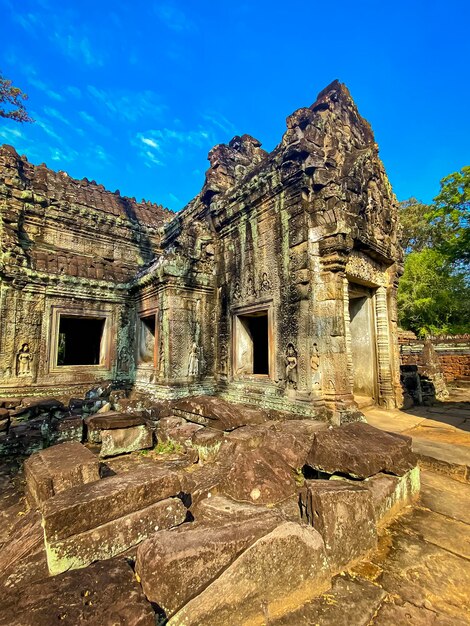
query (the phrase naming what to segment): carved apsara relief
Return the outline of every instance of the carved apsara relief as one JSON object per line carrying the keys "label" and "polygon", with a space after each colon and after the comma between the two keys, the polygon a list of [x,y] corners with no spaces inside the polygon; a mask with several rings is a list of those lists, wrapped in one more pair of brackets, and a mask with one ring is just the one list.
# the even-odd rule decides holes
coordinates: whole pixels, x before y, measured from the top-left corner
{"label": "carved apsara relief", "polygon": [[293,343],[289,343],[287,347],[285,359],[286,368],[285,369],[286,384],[288,388],[297,389],[298,375],[298,354],[296,349]]}
{"label": "carved apsara relief", "polygon": [[27,377],[31,376],[31,369],[32,355],[30,351],[29,343],[24,343],[19,351],[18,351],[16,359],[17,362],[16,367],[16,375],[19,377]]}

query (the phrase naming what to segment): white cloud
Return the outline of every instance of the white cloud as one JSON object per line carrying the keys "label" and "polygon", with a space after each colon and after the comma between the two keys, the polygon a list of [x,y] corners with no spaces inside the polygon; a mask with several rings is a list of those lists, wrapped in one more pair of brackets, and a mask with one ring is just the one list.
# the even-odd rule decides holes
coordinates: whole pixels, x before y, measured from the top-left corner
{"label": "white cloud", "polygon": [[227,118],[222,115],[218,113],[212,112],[208,112],[202,116],[205,121],[210,123],[215,127],[223,131],[230,139],[238,133],[235,127]]}
{"label": "white cloud", "polygon": [[141,136],[139,137],[142,142],[143,143],[153,148],[157,149],[159,148],[159,144],[154,140],[146,137]]}
{"label": "white cloud", "polygon": [[77,98],[81,97],[81,90],[78,88],[74,86],[68,86],[66,89],[67,92],[71,95]]}
{"label": "white cloud", "polygon": [[155,12],[160,21],[168,28],[176,32],[181,32],[193,30],[195,29],[195,25],[179,7],[169,3],[163,4],[159,2],[155,7]]}
{"label": "white cloud", "polygon": [[55,109],[51,107],[47,106],[43,107],[43,112],[49,117],[51,117],[61,122],[66,125],[70,126],[71,125],[70,121],[63,116],[60,112]]}
{"label": "white cloud", "polygon": [[23,137],[22,132],[15,128],[10,128],[6,127],[4,128],[0,128],[0,137],[6,141],[13,141],[24,138]]}
{"label": "white cloud", "polygon": [[37,126],[46,134],[50,137],[60,142],[62,141],[61,137],[52,129],[48,123],[47,123],[36,114],[33,113],[35,121],[35,126]]}
{"label": "white cloud", "polygon": [[108,90],[100,89],[92,85],[88,85],[87,89],[90,95],[113,117],[120,118],[129,122],[134,122],[145,117],[155,118],[160,117],[167,107],[160,102],[156,94],[148,90],[140,92],[136,91],[112,90]]}
{"label": "white cloud", "polygon": [[53,33],[51,40],[68,56],[77,61],[84,62],[87,66],[101,67],[104,63],[103,55],[93,48],[89,38],[85,35],[79,35],[74,32],[66,33],[62,29]]}

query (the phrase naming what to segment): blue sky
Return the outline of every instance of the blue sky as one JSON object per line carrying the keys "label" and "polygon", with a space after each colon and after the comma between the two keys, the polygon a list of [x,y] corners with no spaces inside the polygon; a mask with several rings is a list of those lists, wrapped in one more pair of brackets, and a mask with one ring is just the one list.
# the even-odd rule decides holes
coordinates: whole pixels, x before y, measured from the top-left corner
{"label": "blue sky", "polygon": [[470,65],[469,6],[467,2],[426,0],[306,2],[181,0],[177,2],[100,0],[0,0],[0,70],[29,95],[28,110],[37,123],[25,126],[0,118],[0,143],[12,144],[34,164],[44,162],[53,169],[67,171],[72,177],[94,179],[111,190],[160,203],[179,211],[202,187],[209,148],[246,132],[258,138],[268,152],[276,146],[285,130],[285,118],[297,108],[310,105],[320,91],[336,77],[347,85],[363,116],[371,122],[391,183],[400,201],[414,195],[427,203],[438,193],[440,178],[470,163]]}

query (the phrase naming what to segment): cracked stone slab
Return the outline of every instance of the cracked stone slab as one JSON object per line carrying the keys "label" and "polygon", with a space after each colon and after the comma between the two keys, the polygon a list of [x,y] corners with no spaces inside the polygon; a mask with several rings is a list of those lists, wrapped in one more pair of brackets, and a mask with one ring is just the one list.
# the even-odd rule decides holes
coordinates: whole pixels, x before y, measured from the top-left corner
{"label": "cracked stone slab", "polygon": [[422,506],[436,512],[451,518],[465,523],[470,525],[470,486],[427,471],[423,471],[421,477],[422,488],[420,502]]}
{"label": "cracked stone slab", "polygon": [[277,620],[270,622],[270,626],[369,626],[387,593],[378,585],[361,578],[347,575],[333,578],[332,588],[314,600],[295,611]]}

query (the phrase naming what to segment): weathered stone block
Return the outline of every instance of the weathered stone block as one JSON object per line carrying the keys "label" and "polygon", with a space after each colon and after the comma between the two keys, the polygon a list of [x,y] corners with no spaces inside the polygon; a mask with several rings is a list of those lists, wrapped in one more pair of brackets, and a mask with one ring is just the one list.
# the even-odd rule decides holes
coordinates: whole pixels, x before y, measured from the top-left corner
{"label": "weathered stone block", "polygon": [[153,466],[140,467],[132,471],[114,476],[60,493],[45,503],[42,510],[44,532],[50,544],[87,531],[131,513],[145,508],[157,502],[179,494],[181,490],[180,480],[176,472]]}
{"label": "weathered stone block", "polygon": [[57,443],[68,441],[76,441],[81,442],[83,438],[83,420],[80,416],[72,415],[60,420],[54,425],[52,436],[53,440]]}
{"label": "weathered stone block", "polygon": [[102,431],[105,430],[121,429],[145,425],[145,420],[139,416],[116,412],[109,412],[105,414],[94,414],[84,419],[84,421],[87,428],[87,433],[88,441],[92,443],[100,443],[102,439]]}
{"label": "weathered stone block", "polygon": [[237,501],[244,501],[263,505],[277,503],[291,496],[297,490],[292,470],[280,456],[269,449],[256,448],[258,449],[242,450],[233,456],[232,465],[221,485],[221,492]]}
{"label": "weathered stone block", "polygon": [[151,448],[153,445],[153,432],[147,425],[135,426],[135,427],[106,430],[101,430],[101,439],[102,443],[100,453],[102,458],[131,452],[137,450]]}
{"label": "weathered stone block", "polygon": [[225,520],[224,525],[206,524],[186,525],[175,530],[158,532],[139,546],[137,554],[136,571],[140,578],[147,598],[164,609],[168,616],[172,615],[203,590],[212,581],[243,551],[261,537],[269,533],[280,523],[273,513],[243,520]]}
{"label": "weathered stone block", "polygon": [[169,626],[219,626],[224,623],[233,626],[266,623],[267,617],[274,619],[295,609],[327,589],[330,583],[330,574],[325,555],[323,540],[316,530],[289,522],[283,524],[257,541],[237,558],[218,578],[169,620]]}
{"label": "weathered stone block", "polygon": [[2,597],[2,610],[0,617],[0,626],[47,626],[58,623],[68,626],[75,626],[79,624],[126,624],[126,626],[155,626],[155,614],[137,582],[130,566],[123,560],[114,559],[103,563],[95,563],[85,570],[78,572],[68,572],[53,578],[46,578],[22,588],[21,593],[16,591],[8,593]]}
{"label": "weathered stone block", "polygon": [[323,538],[327,555],[332,570],[339,570],[349,563],[361,557],[376,546],[377,538],[374,510],[370,492],[362,486],[354,484],[350,481],[326,480],[310,480],[305,483],[300,495],[303,518],[319,532]]}
{"label": "weathered stone block", "polygon": [[418,466],[399,477],[385,474],[379,474],[364,481],[362,484],[371,494],[376,522],[381,525],[397,514],[414,500],[419,495],[420,489],[420,470]]}
{"label": "weathered stone block", "polygon": [[38,452],[25,461],[24,468],[26,483],[26,494],[31,506],[42,506],[49,498],[66,490],[99,480],[99,460],[92,452],[77,442],[66,442]]}
{"label": "weathered stone block", "polygon": [[412,452],[411,437],[384,432],[367,424],[356,422],[317,433],[306,461],[310,467],[331,474],[336,473],[347,474],[354,477],[367,478],[381,472],[402,475],[416,465],[416,458]]}
{"label": "weathered stone block", "polygon": [[181,524],[186,520],[187,509],[179,498],[168,498],[93,528],[58,541],[52,541],[45,527],[45,541],[47,560],[49,571],[53,576],[70,569],[85,567],[94,561],[107,559],[117,555],[134,546],[161,529],[169,529]]}
{"label": "weathered stone block", "polygon": [[157,426],[156,434],[158,442],[174,441],[183,444],[190,442],[194,434],[201,430],[205,430],[203,426],[195,423],[188,422],[182,418],[176,417],[168,417],[160,420]]}

